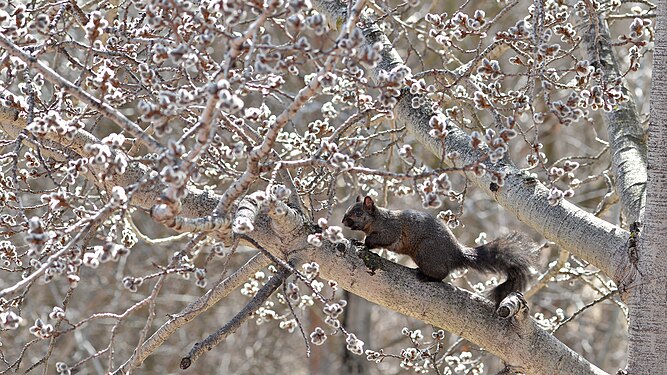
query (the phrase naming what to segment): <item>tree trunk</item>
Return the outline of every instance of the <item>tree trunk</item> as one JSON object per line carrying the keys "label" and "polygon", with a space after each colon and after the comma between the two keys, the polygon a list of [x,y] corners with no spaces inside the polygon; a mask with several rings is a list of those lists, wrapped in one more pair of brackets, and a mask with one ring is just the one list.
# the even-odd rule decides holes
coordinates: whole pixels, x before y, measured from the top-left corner
{"label": "tree trunk", "polygon": [[667,35],[664,30],[666,20],[667,2],[658,1],[657,22],[651,95],[651,119],[649,129],[647,201],[645,215],[646,220],[638,250],[633,244],[631,236],[629,251],[630,260],[636,265],[635,280],[630,285],[629,306],[630,312],[628,363],[628,374],[667,374],[667,362],[664,357],[667,352],[667,294],[665,290],[667,271],[667,253],[664,248],[667,238],[667,65]]}

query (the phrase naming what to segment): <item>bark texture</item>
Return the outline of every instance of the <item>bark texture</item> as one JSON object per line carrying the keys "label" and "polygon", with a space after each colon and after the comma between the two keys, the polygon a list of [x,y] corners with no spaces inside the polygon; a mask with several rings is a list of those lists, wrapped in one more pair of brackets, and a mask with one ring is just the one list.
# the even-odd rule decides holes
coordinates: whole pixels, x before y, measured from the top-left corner
{"label": "bark texture", "polygon": [[667,253],[663,245],[667,242],[667,65],[667,35],[665,31],[667,20],[667,2],[659,0],[657,11],[657,24],[651,94],[651,117],[649,129],[648,174],[646,213],[646,223],[639,241],[639,248],[630,248],[630,258],[635,261],[636,270],[634,282],[630,286],[629,306],[630,310],[628,364],[628,374],[667,374],[667,362],[664,357],[667,352],[667,293],[665,289],[667,273]]}
{"label": "bark texture", "polygon": [[[601,112],[608,131],[613,172],[617,189],[622,205],[622,210],[628,224],[642,220],[646,197],[646,183],[647,179],[646,164],[647,147],[634,97],[628,90],[625,84],[621,82],[621,91],[628,96],[629,100],[620,104],[609,112]],[[615,81],[622,77],[616,57],[613,52],[611,45],[611,38],[607,24],[604,20],[602,15],[587,15],[584,21],[583,40],[585,44],[587,57],[591,65],[601,70],[602,78],[606,85],[613,86]]]}

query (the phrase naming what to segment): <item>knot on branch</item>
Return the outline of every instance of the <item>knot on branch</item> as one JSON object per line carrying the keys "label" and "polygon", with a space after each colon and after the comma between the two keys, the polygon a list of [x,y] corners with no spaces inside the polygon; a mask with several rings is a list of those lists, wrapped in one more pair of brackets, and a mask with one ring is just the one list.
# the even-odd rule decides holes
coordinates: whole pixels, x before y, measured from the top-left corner
{"label": "knot on branch", "polygon": [[285,235],[295,231],[303,229],[304,221],[303,216],[301,212],[291,207],[284,202],[289,196],[284,189],[272,189],[275,193],[268,194],[263,191],[257,191],[243,198],[235,215],[233,221],[233,231],[238,234],[247,234],[251,232],[255,229],[255,225],[260,215],[265,214],[271,219],[271,229],[277,234]]}
{"label": "knot on branch", "polygon": [[501,301],[496,311],[499,317],[503,319],[507,319],[511,317],[516,316],[521,312],[528,312],[529,308],[528,304],[521,292],[512,292],[506,297]]}
{"label": "knot on branch", "polygon": [[188,357],[183,357],[181,361],[179,367],[184,370],[190,367],[192,363],[192,360]]}

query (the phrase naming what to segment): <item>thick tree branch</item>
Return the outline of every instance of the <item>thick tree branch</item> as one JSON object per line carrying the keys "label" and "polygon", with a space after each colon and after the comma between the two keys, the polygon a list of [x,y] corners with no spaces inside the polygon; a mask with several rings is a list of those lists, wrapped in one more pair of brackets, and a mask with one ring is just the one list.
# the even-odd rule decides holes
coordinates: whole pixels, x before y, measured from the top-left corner
{"label": "thick tree branch", "polygon": [[[321,277],[335,280],[345,289],[370,301],[462,336],[524,371],[531,374],[605,374],[603,372],[539,327],[533,319],[503,320],[494,314],[493,305],[485,299],[446,283],[421,283],[413,270],[384,259],[364,249],[354,247],[350,242],[334,244],[326,240],[319,249],[309,245],[306,239],[309,230],[308,223],[286,215],[282,224],[282,230],[288,229],[290,233],[303,233],[297,237],[291,237],[291,241],[286,245],[283,236],[270,230],[273,226],[268,224],[261,203],[242,203],[239,207],[250,207],[242,214],[247,218],[255,218],[256,228],[249,235],[275,256],[283,259],[289,254],[290,261],[298,263],[314,261],[319,264]],[[251,194],[244,201],[255,200]]]}
{"label": "thick tree branch", "polygon": [[583,34],[583,41],[586,47],[586,53],[591,65],[601,70],[603,82],[608,86],[614,86],[617,80],[621,81],[620,88],[629,100],[619,104],[609,112],[603,110],[603,119],[607,127],[611,149],[612,167],[623,210],[629,224],[641,220],[646,201],[646,183],[647,179],[646,164],[647,148],[644,129],[642,128],[633,94],[627,89],[611,46],[611,39],[608,27],[602,15],[589,14],[585,18]]}
{"label": "thick tree branch", "polygon": [[418,280],[415,273],[406,268],[372,254],[366,254],[377,267],[373,275],[355,252],[349,248],[342,254],[331,246],[322,250],[304,253],[303,258],[320,263],[322,276],[337,280],[343,288],[370,301],[444,329],[461,336],[483,347],[490,352],[512,365],[517,366],[530,374],[605,374],[597,368],[538,326],[534,320],[527,319],[516,326],[513,320],[503,320],[496,316],[492,305],[479,297],[445,283],[423,283]]}
{"label": "thick tree branch", "polygon": [[[488,172],[481,177],[471,174],[467,176],[480,188],[505,208],[546,237],[571,252],[586,259],[618,282],[629,271],[626,250],[626,244],[629,234],[620,228],[598,218],[591,214],[564,200],[552,207],[547,200],[548,191],[546,187],[537,181],[529,179],[513,165],[502,161],[496,164],[483,160]],[[437,113],[432,111],[430,102],[415,110],[411,104],[414,95],[404,91],[398,102],[395,110],[397,117],[427,149],[440,158],[448,152],[457,151],[461,156],[453,163],[457,166],[471,165],[483,159],[483,151],[472,149],[469,135],[450,123],[449,133],[445,140],[441,141],[429,135],[430,128],[429,121]],[[375,23],[368,22],[362,27],[368,46],[378,42],[383,45],[382,60],[373,70],[376,78],[381,70],[389,71],[403,62],[397,51],[393,48],[391,42]],[[345,19],[346,5],[338,0],[317,0],[312,3],[331,20]],[[505,173],[505,184],[497,191],[492,191],[491,173]],[[452,163],[448,158],[445,162]]]}

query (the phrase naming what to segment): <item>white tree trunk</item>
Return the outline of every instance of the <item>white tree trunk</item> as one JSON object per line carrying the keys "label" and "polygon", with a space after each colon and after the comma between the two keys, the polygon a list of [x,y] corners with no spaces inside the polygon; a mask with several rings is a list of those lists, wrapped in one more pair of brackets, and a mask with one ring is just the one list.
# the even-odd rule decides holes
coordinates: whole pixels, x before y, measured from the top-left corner
{"label": "white tree trunk", "polygon": [[647,201],[645,213],[646,221],[637,251],[630,246],[630,259],[636,266],[635,281],[629,285],[630,289],[629,305],[630,311],[628,369],[628,374],[667,374],[667,368],[667,288],[667,252],[664,247],[667,242],[667,65],[667,37],[665,33],[667,1],[658,1],[657,22],[651,95],[651,119],[649,129]]}

